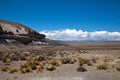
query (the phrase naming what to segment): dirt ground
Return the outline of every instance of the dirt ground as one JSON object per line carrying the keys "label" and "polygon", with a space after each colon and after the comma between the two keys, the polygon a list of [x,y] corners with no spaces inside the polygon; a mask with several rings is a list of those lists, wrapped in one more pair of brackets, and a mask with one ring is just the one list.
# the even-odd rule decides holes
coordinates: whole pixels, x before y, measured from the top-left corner
{"label": "dirt ground", "polygon": [[[18,50],[18,49],[14,51],[1,51],[0,60],[0,80],[120,80],[120,42],[68,42],[69,46],[40,46],[36,49],[35,47],[35,50],[31,48],[26,50]],[[27,64],[27,66],[26,67],[22,67],[23,70],[28,68],[32,71],[25,72],[23,74],[20,69],[20,65],[24,64],[31,60],[29,60],[29,57],[32,57],[32,61],[38,61],[39,64],[34,64],[36,68],[33,70],[29,67],[32,66]],[[38,70],[38,66],[40,66],[41,63],[44,68],[39,68],[40,70],[39,72]],[[10,68],[6,70],[2,68],[5,66],[6,66]],[[17,71],[10,72],[11,69],[16,69]],[[13,57],[14,55],[19,57],[13,59]],[[12,58],[11,56],[12,54]],[[52,64],[52,68],[51,66]]]}

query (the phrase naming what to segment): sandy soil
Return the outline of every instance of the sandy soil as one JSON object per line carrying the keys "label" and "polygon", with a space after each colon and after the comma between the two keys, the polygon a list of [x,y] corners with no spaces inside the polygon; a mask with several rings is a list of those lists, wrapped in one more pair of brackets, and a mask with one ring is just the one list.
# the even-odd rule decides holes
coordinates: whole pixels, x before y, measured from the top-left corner
{"label": "sandy soil", "polygon": [[[83,64],[83,67],[88,71],[79,71],[77,70],[80,66],[78,61],[77,61],[73,63],[61,64],[61,65],[56,67],[56,70],[51,71],[47,71],[46,69],[41,70],[43,71],[38,72],[35,70],[31,71],[33,72],[23,74],[19,71],[18,71],[14,73],[5,72],[0,70],[0,80],[120,80],[120,70],[119,72],[116,68],[116,66],[120,65],[120,42],[115,43],[111,42],[107,43],[108,42],[101,43],[81,43],[77,42],[79,43],[69,43],[67,44],[72,44],[72,46],[50,46],[39,48],[39,50],[26,50],[31,53],[30,54],[34,53],[36,54],[32,54],[36,56],[43,54],[42,55],[47,53],[48,52],[52,52],[53,50],[53,54],[49,56],[51,57],[58,57],[58,58],[62,56],[68,57],[72,57],[76,58],[80,57],[90,59],[96,59],[96,63],[92,63],[92,66],[88,66],[87,64]],[[27,61],[23,61],[19,60],[20,61],[13,61],[7,65],[11,68],[18,68],[20,65],[21,64],[25,63]],[[104,62],[105,62],[109,64],[108,67],[108,69],[101,69],[103,70],[96,69],[96,65],[101,63]],[[7,64],[1,61],[0,62],[0,68],[1,70],[3,66]],[[107,59],[109,61],[104,61]],[[47,55],[48,58],[49,55]],[[44,56],[46,57],[45,54]],[[86,45],[88,44],[88,46]],[[55,51],[57,52],[54,52]]]}

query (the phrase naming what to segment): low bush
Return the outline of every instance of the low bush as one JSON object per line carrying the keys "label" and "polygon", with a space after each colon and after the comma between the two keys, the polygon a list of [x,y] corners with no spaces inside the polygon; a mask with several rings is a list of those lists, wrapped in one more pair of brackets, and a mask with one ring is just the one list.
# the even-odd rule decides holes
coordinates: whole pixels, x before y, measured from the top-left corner
{"label": "low bush", "polygon": [[12,73],[17,72],[17,69],[10,69],[9,73]]}
{"label": "low bush", "polygon": [[53,59],[49,61],[48,60],[48,64],[50,64],[56,66],[60,66],[62,63],[62,59],[58,58],[59,59]]}
{"label": "low bush", "polygon": [[99,64],[96,65],[96,68],[99,70],[103,70],[101,69],[105,70],[108,69],[108,63],[104,63],[106,62]]}
{"label": "low bush", "polygon": [[1,70],[4,71],[8,71],[9,69],[9,67],[7,66],[3,66]]}
{"label": "low bush", "polygon": [[120,71],[120,65],[116,67],[117,71]]}
{"label": "low bush", "polygon": [[79,58],[78,61],[80,66],[83,66],[83,64],[87,64],[88,66],[92,66],[92,61],[89,59],[83,58]]}
{"label": "low bush", "polygon": [[20,69],[21,73],[28,73],[32,71],[28,68],[22,68]]}
{"label": "low bush", "polygon": [[71,58],[62,58],[62,64],[69,64],[67,63],[71,64],[72,63],[70,59]]}
{"label": "low bush", "polygon": [[31,70],[36,70],[40,71],[44,68],[43,65],[41,65],[37,59],[33,58],[29,58],[26,62],[21,65],[20,66],[20,71],[23,73],[27,73],[33,71]]}
{"label": "low bush", "polygon": [[104,59],[104,63],[105,62],[113,61],[113,59],[109,57],[107,57]]}
{"label": "low bush", "polygon": [[53,65],[49,65],[46,67],[47,71],[51,71],[56,70],[56,67]]}

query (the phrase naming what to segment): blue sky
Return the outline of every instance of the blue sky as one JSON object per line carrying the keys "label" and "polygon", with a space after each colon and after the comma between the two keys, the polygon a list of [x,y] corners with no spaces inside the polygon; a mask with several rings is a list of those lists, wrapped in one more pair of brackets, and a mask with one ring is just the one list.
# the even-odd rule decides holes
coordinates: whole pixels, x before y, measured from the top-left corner
{"label": "blue sky", "polygon": [[0,0],[0,19],[3,19],[18,22],[26,25],[38,31],[47,30],[54,30],[70,28],[71,29],[77,29],[77,30],[81,29],[85,31],[98,31],[102,30],[113,31],[120,31],[120,27],[119,29],[120,23],[120,0]]}
{"label": "blue sky", "polygon": [[81,30],[91,32],[100,31],[117,32],[115,31],[120,32],[120,0],[0,0],[0,19],[8,20],[24,24],[39,32],[41,32],[45,30],[49,31],[58,30],[74,29],[77,31]]}

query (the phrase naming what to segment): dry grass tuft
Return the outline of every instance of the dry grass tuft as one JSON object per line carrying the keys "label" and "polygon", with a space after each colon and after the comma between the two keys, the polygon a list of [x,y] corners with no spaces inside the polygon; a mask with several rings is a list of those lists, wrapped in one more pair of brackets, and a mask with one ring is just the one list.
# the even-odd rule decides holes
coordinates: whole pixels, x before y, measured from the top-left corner
{"label": "dry grass tuft", "polygon": [[24,67],[25,67],[29,68],[33,70],[37,69],[37,66],[40,64],[39,61],[33,58],[32,59],[28,59],[26,63],[24,63]]}
{"label": "dry grass tuft", "polygon": [[92,66],[92,61],[91,60],[86,58],[81,58],[81,56],[78,60],[80,66],[83,66],[83,64],[87,64],[88,66]]}
{"label": "dry grass tuft", "polygon": [[93,66],[92,61],[88,61],[87,65],[90,66],[92,66],[92,64]]}
{"label": "dry grass tuft", "polygon": [[20,68],[21,73],[27,73],[32,72],[31,69],[27,68]]}
{"label": "dry grass tuft", "polygon": [[104,63],[106,62],[99,64],[96,65],[96,68],[99,70],[104,70],[108,69],[108,63]]}
{"label": "dry grass tuft", "polygon": [[36,70],[41,71],[43,69],[43,65],[41,65],[37,59],[33,58],[29,58],[24,64],[20,65],[20,71],[23,73],[28,73],[32,71],[32,70]]}
{"label": "dry grass tuft", "polygon": [[117,71],[120,71],[120,65],[116,67]]}
{"label": "dry grass tuft", "polygon": [[3,66],[1,70],[6,72],[7,71],[9,70],[9,67],[7,66]]}
{"label": "dry grass tuft", "polygon": [[113,61],[113,59],[109,57],[104,57],[106,58],[102,61],[107,62]]}
{"label": "dry grass tuft", "polygon": [[17,72],[17,69],[10,69],[9,73],[12,73]]}
{"label": "dry grass tuft", "polygon": [[74,59],[69,57],[70,58],[62,58],[62,64],[72,64],[76,61]]}
{"label": "dry grass tuft", "polygon": [[47,71],[51,71],[56,70],[56,67],[53,65],[49,65],[46,67]]}
{"label": "dry grass tuft", "polygon": [[48,64],[50,64],[56,66],[60,66],[62,64],[62,60],[59,58],[55,59],[53,59],[49,61],[48,60]]}

